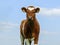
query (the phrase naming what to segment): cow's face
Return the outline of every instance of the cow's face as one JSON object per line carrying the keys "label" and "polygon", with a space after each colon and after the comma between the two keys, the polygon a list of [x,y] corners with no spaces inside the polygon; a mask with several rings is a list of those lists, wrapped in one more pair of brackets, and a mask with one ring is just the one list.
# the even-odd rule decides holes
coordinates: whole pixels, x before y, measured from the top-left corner
{"label": "cow's face", "polygon": [[35,16],[35,13],[39,12],[40,9],[38,8],[34,8],[33,6],[29,6],[28,8],[23,7],[22,10],[24,13],[25,11],[27,15],[26,15],[28,20],[34,20]]}

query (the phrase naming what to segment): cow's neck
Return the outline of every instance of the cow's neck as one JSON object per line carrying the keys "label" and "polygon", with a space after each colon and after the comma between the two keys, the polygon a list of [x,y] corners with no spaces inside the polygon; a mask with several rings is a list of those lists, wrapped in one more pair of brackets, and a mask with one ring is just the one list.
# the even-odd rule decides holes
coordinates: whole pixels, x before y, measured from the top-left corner
{"label": "cow's neck", "polygon": [[34,21],[30,20],[28,20],[28,24],[32,29],[34,25]]}

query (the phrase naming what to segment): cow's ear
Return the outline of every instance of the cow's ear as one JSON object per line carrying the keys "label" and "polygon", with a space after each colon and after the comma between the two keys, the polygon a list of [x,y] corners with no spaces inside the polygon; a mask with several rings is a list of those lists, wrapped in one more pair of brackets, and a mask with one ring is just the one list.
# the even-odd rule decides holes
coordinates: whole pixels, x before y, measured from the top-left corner
{"label": "cow's ear", "polygon": [[38,13],[40,10],[40,8],[36,8],[35,11],[35,13]]}
{"label": "cow's ear", "polygon": [[26,8],[24,7],[23,7],[20,9],[24,12],[26,12]]}

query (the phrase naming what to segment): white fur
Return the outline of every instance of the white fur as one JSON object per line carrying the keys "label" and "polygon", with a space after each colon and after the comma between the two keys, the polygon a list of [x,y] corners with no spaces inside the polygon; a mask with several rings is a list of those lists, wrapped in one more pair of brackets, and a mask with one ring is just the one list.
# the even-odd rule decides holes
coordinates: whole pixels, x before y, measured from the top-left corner
{"label": "white fur", "polygon": [[32,11],[33,10],[36,8],[32,7],[28,7],[28,10]]}
{"label": "white fur", "polygon": [[24,39],[22,35],[20,34],[21,41],[21,45],[22,45],[24,41],[23,42]]}
{"label": "white fur", "polygon": [[31,38],[31,41],[35,40],[34,39],[34,38],[35,37]]}
{"label": "white fur", "polygon": [[26,45],[30,45],[29,40],[30,39],[25,39],[25,41]]}
{"label": "white fur", "polygon": [[33,45],[37,45],[39,44],[35,44]]}

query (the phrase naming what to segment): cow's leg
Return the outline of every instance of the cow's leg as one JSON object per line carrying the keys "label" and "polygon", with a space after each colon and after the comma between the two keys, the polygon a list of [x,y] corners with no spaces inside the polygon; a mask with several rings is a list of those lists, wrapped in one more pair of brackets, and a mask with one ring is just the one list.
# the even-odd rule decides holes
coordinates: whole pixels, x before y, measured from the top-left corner
{"label": "cow's leg", "polygon": [[29,40],[30,45],[31,45],[31,42],[33,41]]}
{"label": "cow's leg", "polygon": [[24,45],[24,36],[23,38],[22,34],[20,34],[21,44],[22,45]]}
{"label": "cow's leg", "polygon": [[34,45],[38,45],[38,38],[35,38],[34,41]]}
{"label": "cow's leg", "polygon": [[27,39],[25,39],[25,45],[31,45],[31,40]]}
{"label": "cow's leg", "polygon": [[38,36],[39,38],[38,33],[36,36],[35,34],[34,45],[38,45]]}

